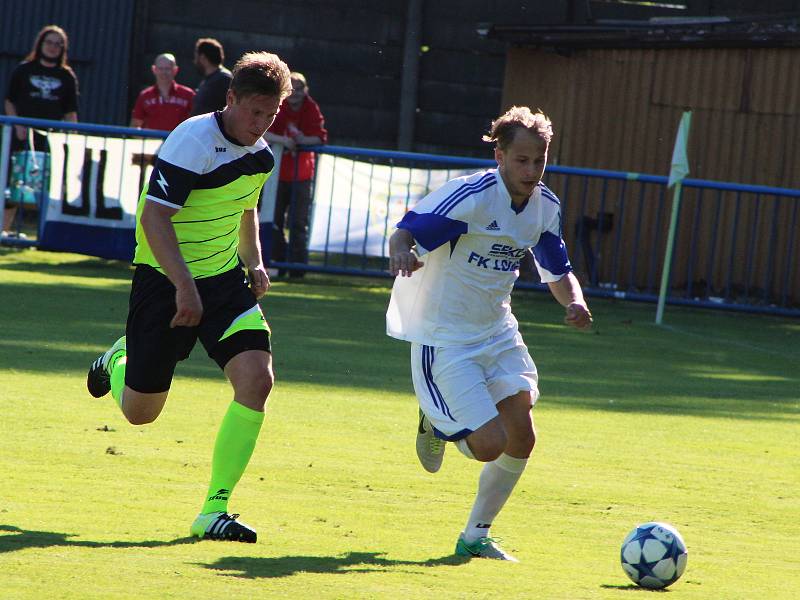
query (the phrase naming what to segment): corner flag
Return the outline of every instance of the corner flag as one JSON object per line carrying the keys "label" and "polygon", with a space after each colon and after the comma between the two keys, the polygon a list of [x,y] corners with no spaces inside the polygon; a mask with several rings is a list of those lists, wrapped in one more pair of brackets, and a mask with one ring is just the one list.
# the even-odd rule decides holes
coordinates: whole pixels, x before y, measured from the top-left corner
{"label": "corner flag", "polygon": [[687,146],[692,112],[688,111],[683,113],[679,126],[673,151],[670,174],[669,173],[668,187],[672,187],[676,183],[683,180],[689,172],[687,152]]}
{"label": "corner flag", "polygon": [[668,188],[674,186],[672,208],[666,246],[655,321],[658,325],[662,324],[669,282],[669,277],[673,254],[674,242],[677,226],[683,180],[689,172],[687,152],[687,146],[691,121],[691,111],[685,111],[682,116],[679,126],[673,151],[670,174],[668,181]]}

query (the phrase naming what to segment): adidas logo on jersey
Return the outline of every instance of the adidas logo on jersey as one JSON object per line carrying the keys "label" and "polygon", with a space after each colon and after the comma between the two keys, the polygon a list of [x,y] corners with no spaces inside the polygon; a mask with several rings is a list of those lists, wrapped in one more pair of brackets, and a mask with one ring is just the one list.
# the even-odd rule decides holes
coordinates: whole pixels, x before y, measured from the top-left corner
{"label": "adidas logo on jersey", "polygon": [[486,230],[491,231],[497,231],[501,229],[498,225],[496,220],[493,220],[486,228]]}

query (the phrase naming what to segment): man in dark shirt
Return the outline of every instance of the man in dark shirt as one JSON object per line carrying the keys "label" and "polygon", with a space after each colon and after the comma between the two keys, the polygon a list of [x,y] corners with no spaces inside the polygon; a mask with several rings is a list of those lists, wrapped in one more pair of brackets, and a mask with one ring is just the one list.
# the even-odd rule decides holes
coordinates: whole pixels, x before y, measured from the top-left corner
{"label": "man in dark shirt", "polygon": [[195,44],[194,64],[204,77],[196,91],[196,95],[193,102],[192,116],[198,115],[221,110],[226,106],[226,96],[232,77],[231,72],[222,65],[224,58],[224,50],[222,45],[218,40],[211,38],[199,38]]}

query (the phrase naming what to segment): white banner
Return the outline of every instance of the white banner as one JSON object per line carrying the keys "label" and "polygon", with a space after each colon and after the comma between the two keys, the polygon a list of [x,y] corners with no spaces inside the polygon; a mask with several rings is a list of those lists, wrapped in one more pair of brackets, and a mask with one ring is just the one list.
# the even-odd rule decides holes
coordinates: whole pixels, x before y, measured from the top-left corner
{"label": "white banner", "polygon": [[440,187],[450,179],[470,173],[475,170],[435,169],[414,169],[376,165],[322,153],[318,158],[312,222],[309,244],[310,250],[380,257],[388,257],[388,238],[406,212],[428,193]]}
{"label": "white banner", "polygon": [[[50,176],[48,196],[44,203],[45,213],[40,244],[42,248],[77,252],[101,257],[131,260],[133,256],[137,204],[142,189],[150,177],[158,150],[164,141],[160,139],[117,138],[70,133],[52,132],[48,134],[50,148]],[[261,221],[271,223],[281,148],[277,148],[275,175],[269,178],[262,194]]]}
{"label": "white banner", "polygon": [[50,173],[49,200],[47,208],[47,220],[130,229],[135,228],[137,201],[143,185],[149,178],[155,156],[163,140],[157,139],[124,139],[55,132],[50,132],[48,136],[50,147]]}

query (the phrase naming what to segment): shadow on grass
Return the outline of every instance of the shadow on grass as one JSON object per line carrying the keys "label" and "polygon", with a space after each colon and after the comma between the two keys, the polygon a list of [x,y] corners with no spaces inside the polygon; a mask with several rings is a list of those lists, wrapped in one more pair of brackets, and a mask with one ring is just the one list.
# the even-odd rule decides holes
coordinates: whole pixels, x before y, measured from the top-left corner
{"label": "shadow on grass", "polygon": [[349,552],[338,556],[287,556],[270,558],[258,557],[222,557],[214,563],[207,565],[200,563],[201,566],[218,571],[225,571],[224,575],[241,578],[270,578],[287,577],[300,573],[355,573],[378,572],[386,568],[401,566],[421,567],[452,566],[460,565],[469,561],[468,557],[451,555],[420,561],[393,560],[384,558],[384,553],[376,552]]}
{"label": "shadow on grass", "polygon": [[102,542],[75,540],[68,539],[76,535],[57,532],[26,530],[12,525],[0,524],[0,554],[31,548],[67,547],[109,548],[151,548],[187,544],[197,542],[196,538],[191,537],[179,538],[167,541],[161,540],[148,540],[136,542],[117,541],[113,542]]}
{"label": "shadow on grass", "polygon": [[632,584],[620,585],[606,584],[602,584],[600,587],[604,589],[611,589],[623,591],[630,591],[648,593],[664,593],[672,591],[666,588],[656,589],[651,589],[642,587],[631,583]]}
{"label": "shadow on grass", "polygon": [[[93,258],[87,258],[83,260],[64,262],[49,263],[27,260],[12,261],[0,263],[0,271],[17,271],[42,273],[57,276],[85,277],[90,278],[99,277],[130,281],[132,274],[131,264],[124,261],[104,260]],[[0,252],[1,258],[11,252]]]}

